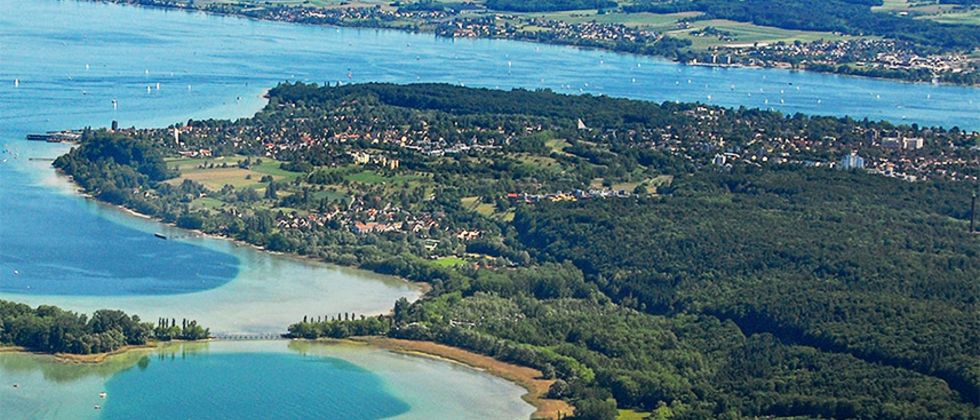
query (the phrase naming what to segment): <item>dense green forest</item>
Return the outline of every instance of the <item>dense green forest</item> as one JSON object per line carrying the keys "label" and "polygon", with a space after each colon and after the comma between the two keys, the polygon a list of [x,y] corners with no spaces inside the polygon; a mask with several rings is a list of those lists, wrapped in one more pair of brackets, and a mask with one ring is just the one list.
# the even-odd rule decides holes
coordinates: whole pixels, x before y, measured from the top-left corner
{"label": "dense green forest", "polygon": [[735,321],[744,331],[772,333],[786,342],[810,345],[827,351],[848,353],[868,361],[902,367],[943,378],[975,404],[980,393],[980,334],[980,314],[975,310],[980,290],[980,248],[962,220],[968,213],[972,185],[919,184],[897,185],[880,178],[838,173],[770,170],[712,174],[684,182],[672,198],[648,203],[613,201],[578,207],[556,206],[519,213],[514,222],[523,240],[544,260],[572,260],[612,299],[652,313],[699,312]]}
{"label": "dense green forest", "polygon": [[623,8],[628,12],[642,12],[671,13],[689,11],[704,12],[703,18],[720,18],[788,29],[838,32],[859,35],[877,35],[905,41],[934,50],[953,50],[971,51],[980,45],[980,33],[975,26],[946,24],[883,13],[873,12],[870,6],[881,5],[881,0],[825,0],[817,1],[795,0],[747,0],[741,1],[719,0],[644,0]]}
{"label": "dense green forest", "polygon": [[[246,240],[276,251],[292,252],[430,283],[433,290],[418,302],[396,301],[392,316],[316,313],[289,327],[291,336],[304,338],[379,335],[440,342],[538,369],[556,381],[550,395],[573,402],[582,418],[609,418],[617,407],[653,411],[676,418],[728,418],[782,416],[881,418],[978,418],[978,304],[980,267],[976,235],[968,232],[971,194],[976,190],[977,136],[960,130],[676,103],[661,104],[604,97],[560,95],[550,91],[502,91],[429,84],[329,86],[284,84],[270,91],[270,105],[250,119],[194,121],[160,130],[85,131],[80,145],[54,163],[90,192],[178,225]],[[915,183],[866,172],[832,169],[834,161],[856,149],[871,162],[927,161]],[[890,150],[879,145],[883,136],[924,138],[922,149]],[[202,184],[227,171],[238,174],[224,185]],[[941,162],[960,162],[940,173]],[[211,156],[185,157],[206,149]]]}
{"label": "dense green forest", "polygon": [[[551,394],[593,407],[610,396],[621,406],[664,409],[680,418],[799,415],[844,418],[976,418],[978,316],[976,309],[980,268],[976,238],[966,233],[964,218],[970,185],[910,184],[862,174],[786,167],[775,171],[755,170],[699,174],[679,182],[673,195],[664,198],[547,204],[519,212],[514,225],[540,265],[528,269],[467,272],[467,279],[413,305],[400,301],[390,322],[371,318],[370,324],[394,337],[432,340],[538,368],[560,379]],[[295,335],[341,337],[361,331],[338,316],[292,325]]]}
{"label": "dense green forest", "polygon": [[209,330],[201,326],[195,321],[183,320],[180,326],[175,319],[159,319],[156,325],[141,321],[139,317],[116,310],[97,310],[89,319],[86,315],[64,310],[54,306],[42,305],[35,308],[22,304],[0,300],[0,344],[20,346],[33,351],[52,353],[89,354],[112,352],[124,346],[146,344],[148,340],[168,341],[173,339],[196,340],[209,338]]}

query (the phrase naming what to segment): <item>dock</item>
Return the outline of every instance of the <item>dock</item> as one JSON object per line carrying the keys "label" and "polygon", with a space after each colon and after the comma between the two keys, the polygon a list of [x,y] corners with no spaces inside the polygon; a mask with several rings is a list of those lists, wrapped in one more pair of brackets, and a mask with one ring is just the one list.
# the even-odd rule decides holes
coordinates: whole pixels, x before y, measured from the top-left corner
{"label": "dock", "polygon": [[41,134],[27,134],[26,139],[30,141],[41,141],[51,143],[76,142],[80,139],[81,135],[78,133],[71,131],[54,131]]}

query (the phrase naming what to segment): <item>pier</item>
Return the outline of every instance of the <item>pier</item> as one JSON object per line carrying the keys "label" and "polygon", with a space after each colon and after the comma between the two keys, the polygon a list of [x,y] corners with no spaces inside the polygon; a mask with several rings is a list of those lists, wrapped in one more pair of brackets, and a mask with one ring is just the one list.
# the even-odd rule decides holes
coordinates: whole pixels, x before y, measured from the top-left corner
{"label": "pier", "polygon": [[52,143],[72,142],[76,142],[81,138],[81,134],[70,131],[57,131],[55,132],[49,132],[42,134],[27,134],[26,139],[30,141],[40,141]]}

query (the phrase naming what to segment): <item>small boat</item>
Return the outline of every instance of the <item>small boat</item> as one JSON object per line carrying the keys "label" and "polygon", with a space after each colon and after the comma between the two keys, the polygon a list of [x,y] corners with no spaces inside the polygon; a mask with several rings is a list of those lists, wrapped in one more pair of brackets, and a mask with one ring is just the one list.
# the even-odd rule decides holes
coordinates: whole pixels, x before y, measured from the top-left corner
{"label": "small boat", "polygon": [[107,396],[107,392],[103,391],[104,392],[100,392],[99,395],[100,398],[105,399]]}
{"label": "small boat", "polygon": [[160,239],[161,239],[165,240],[169,238],[165,235],[161,233],[157,232],[158,233],[154,233],[154,236]]}
{"label": "small boat", "polygon": [[102,407],[99,405],[94,405],[94,409],[97,410],[101,410]]}

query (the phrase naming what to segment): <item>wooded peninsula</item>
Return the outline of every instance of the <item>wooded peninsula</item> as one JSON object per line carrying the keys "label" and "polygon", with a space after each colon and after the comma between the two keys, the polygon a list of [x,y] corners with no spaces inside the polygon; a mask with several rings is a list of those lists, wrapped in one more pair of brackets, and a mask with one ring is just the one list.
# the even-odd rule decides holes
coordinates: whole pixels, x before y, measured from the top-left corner
{"label": "wooded peninsula", "polygon": [[32,351],[46,353],[65,353],[79,355],[110,353],[127,346],[142,346],[150,341],[193,340],[208,339],[210,331],[193,320],[184,319],[179,326],[176,319],[158,319],[156,324],[144,322],[136,315],[129,315],[121,311],[104,309],[94,312],[91,317],[48,305],[42,305],[35,308],[23,304],[0,300],[0,345],[14,345]]}
{"label": "wooded peninsula", "polygon": [[657,418],[729,418],[779,416],[882,418],[980,418],[980,311],[980,256],[971,207],[980,174],[980,135],[960,130],[671,102],[661,104],[599,96],[569,96],[547,91],[473,89],[439,84],[321,86],[287,82],[269,91],[269,105],[249,119],[190,121],[160,129],[84,130],[79,145],[53,163],[93,196],[183,227],[245,241],[265,248],[373,270],[431,284],[431,291],[417,302],[396,301],[392,315],[312,314],[288,327],[291,336],[306,338],[376,335],[438,342],[537,369],[555,381],[547,396],[572,402],[580,418],[615,418],[618,408],[637,409]]}

